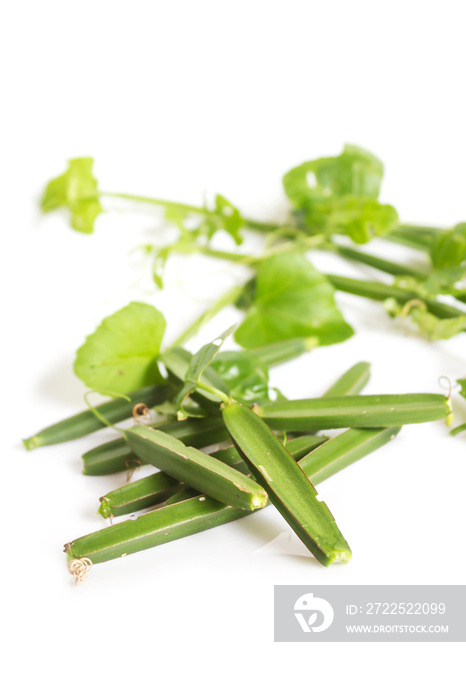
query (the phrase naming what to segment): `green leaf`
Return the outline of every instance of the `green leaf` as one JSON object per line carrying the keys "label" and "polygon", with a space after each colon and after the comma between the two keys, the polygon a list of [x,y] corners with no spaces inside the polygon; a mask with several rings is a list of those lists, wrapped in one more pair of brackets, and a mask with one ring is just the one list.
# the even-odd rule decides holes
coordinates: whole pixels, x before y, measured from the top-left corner
{"label": "green leaf", "polygon": [[461,291],[461,289],[455,286],[457,282],[463,281],[466,276],[466,266],[463,266],[459,266],[446,268],[438,270],[429,275],[425,281],[425,287],[427,291],[431,296],[435,296],[439,294],[454,294]]}
{"label": "green leaf", "polygon": [[257,279],[256,277],[252,277],[244,286],[235,303],[235,307],[240,310],[246,311],[254,304],[255,296],[256,298]]}
{"label": "green leaf", "polygon": [[278,387],[273,387],[273,391],[275,395],[273,399],[274,403],[276,401],[285,401],[289,400],[281,391]]}
{"label": "green leaf", "polygon": [[124,394],[148,385],[160,383],[162,379],[157,364],[157,358],[165,328],[165,320],[162,314],[152,306],[144,303],[133,302],[112,315],[105,318],[95,332],[88,336],[85,342],[78,350],[74,368],[76,375],[90,388],[102,393],[115,392]]}
{"label": "green leaf", "polygon": [[69,168],[60,176],[52,180],[47,185],[41,203],[41,211],[48,212],[63,207],[68,208],[71,214],[71,225],[73,229],[83,233],[93,233],[96,218],[103,210],[99,202],[97,182],[92,173],[93,159],[86,157],[69,160]]}
{"label": "green leaf", "polygon": [[393,286],[406,291],[412,292],[422,299],[428,299],[431,295],[426,286],[426,280],[424,280],[410,276],[396,276],[393,282]]}
{"label": "green leaf", "polygon": [[268,366],[256,357],[246,351],[229,351],[221,353],[213,360],[212,365],[216,371],[220,374],[229,388],[230,396],[239,401],[243,401],[250,403],[268,399]]}
{"label": "green leaf", "polygon": [[455,267],[466,261],[466,223],[460,223],[451,229],[446,230],[436,236],[433,244],[431,248],[430,254],[433,264],[436,269],[441,269]]}
{"label": "green leaf", "polygon": [[399,304],[394,298],[389,298],[384,301],[384,306],[388,314],[393,318],[397,317],[401,320],[407,319],[412,327],[431,340],[446,340],[466,330],[466,315],[445,319],[440,319],[428,311],[426,305],[421,300],[415,299],[403,305]]}
{"label": "green leaf", "polygon": [[327,197],[340,197],[348,195],[359,197],[377,199],[379,195],[380,187],[383,176],[383,163],[368,151],[353,145],[345,145],[343,152],[339,156],[323,158],[306,162],[290,170],[283,178],[284,189],[288,197],[297,208],[306,208],[310,201]]}
{"label": "green leaf", "polygon": [[466,399],[466,379],[458,379],[457,382],[461,388],[459,392],[462,397]]}
{"label": "green leaf", "polygon": [[395,277],[394,285],[400,288],[414,292],[422,298],[435,298],[440,294],[450,294],[455,295],[463,290],[455,285],[466,278],[466,266],[458,266],[434,271],[423,279],[409,276],[401,276]]}
{"label": "green leaf", "polygon": [[164,206],[164,216],[166,221],[173,224],[179,228],[182,232],[185,231],[185,223],[186,219],[190,216],[190,213],[186,211],[186,208],[175,203],[171,203]]}
{"label": "green leaf", "polygon": [[258,268],[257,280],[254,299],[243,322],[235,333],[236,342],[246,348],[255,348],[289,338],[314,338],[322,345],[344,341],[353,334],[353,330],[345,321],[334,301],[333,288],[324,275],[317,270],[305,257],[298,253],[289,253],[271,257],[261,262]]}
{"label": "green leaf", "polygon": [[[180,413],[180,417],[186,417],[187,414],[183,411],[183,404],[188,397],[198,386],[204,372],[210,365],[222,346],[226,338],[232,333],[234,326],[232,326],[219,336],[213,341],[201,347],[199,351],[192,356],[187,370],[185,376],[185,382],[177,397],[177,403]],[[212,386],[212,392],[217,395],[221,393]]]}
{"label": "green leaf", "polygon": [[199,237],[204,237],[209,241],[218,230],[223,230],[231,236],[237,245],[243,243],[243,238],[240,232],[244,225],[244,221],[238,209],[231,204],[232,203],[223,196],[217,193],[215,200],[215,207],[211,210],[207,209],[204,217],[198,228],[192,230],[192,241]]}
{"label": "green leaf", "polygon": [[237,245],[241,244],[243,241],[240,231],[244,223],[243,219],[238,209],[233,206],[230,201],[220,194],[217,193],[215,203],[215,214],[221,218],[221,223],[220,228],[231,235],[231,236]]}
{"label": "green leaf", "polygon": [[359,244],[367,243],[373,236],[381,236],[395,226],[398,221],[398,215],[395,209],[390,205],[384,205],[373,199],[350,196],[325,199],[310,203],[308,208],[301,214],[307,228],[311,230],[316,229],[322,233],[347,235],[355,242]]}

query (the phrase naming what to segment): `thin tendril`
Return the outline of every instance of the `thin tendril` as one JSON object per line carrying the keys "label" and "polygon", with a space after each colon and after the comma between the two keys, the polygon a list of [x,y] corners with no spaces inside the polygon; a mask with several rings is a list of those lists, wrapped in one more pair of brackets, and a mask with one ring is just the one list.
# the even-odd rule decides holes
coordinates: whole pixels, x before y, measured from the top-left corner
{"label": "thin tendril", "polygon": [[453,387],[450,379],[446,376],[441,376],[438,380],[439,385],[443,390],[448,389],[448,394],[446,397],[447,404],[449,411],[446,417],[446,425],[451,426],[454,421],[454,416],[451,401],[451,396]]}
{"label": "thin tendril", "polygon": [[[104,417],[98,410],[96,407],[92,406],[89,400],[88,401],[88,396],[93,393],[99,393],[94,390],[90,390],[84,394],[84,400],[89,409],[103,424],[119,432],[124,432],[122,429],[118,428]],[[128,401],[132,400],[125,395],[119,394],[109,392],[109,394],[119,398],[123,398]]]}
{"label": "thin tendril", "polygon": [[[139,470],[142,465],[140,461],[136,459],[128,459],[126,460],[125,461],[125,466],[128,471],[127,472],[126,477],[126,481],[128,484],[136,470]],[[129,464],[134,464],[135,466],[130,467]]]}
{"label": "thin tendril", "polygon": [[68,563],[68,572],[74,576],[76,586],[79,582],[83,582],[87,579],[93,565],[92,561],[88,557],[84,557],[79,559],[71,559]]}
{"label": "thin tendril", "polygon": [[450,401],[452,393],[453,387],[451,380],[447,376],[443,375],[438,378],[438,383],[439,387],[443,390],[447,390],[449,392],[446,396],[447,401]]}
{"label": "thin tendril", "polygon": [[422,308],[420,309],[426,310],[427,306],[424,302],[418,299],[411,299],[404,305],[399,315],[399,319],[401,320],[407,317],[412,308],[417,307]]}

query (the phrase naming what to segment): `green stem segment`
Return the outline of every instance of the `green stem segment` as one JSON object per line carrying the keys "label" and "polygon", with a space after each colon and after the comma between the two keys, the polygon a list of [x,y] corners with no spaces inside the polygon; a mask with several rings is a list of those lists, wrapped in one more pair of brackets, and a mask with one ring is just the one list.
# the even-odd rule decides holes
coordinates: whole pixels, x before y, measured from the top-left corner
{"label": "green stem segment", "polygon": [[248,515],[248,511],[227,506],[212,498],[201,496],[160,508],[140,516],[134,520],[127,520],[79,538],[65,545],[68,560],[73,559],[89,558],[95,564],[121,557],[224,524]]}
{"label": "green stem segment", "polygon": [[327,398],[334,397],[345,396],[359,394],[369,381],[370,375],[370,364],[366,362],[359,362],[353,366],[338,379],[322,396]]}
{"label": "green stem segment", "polygon": [[[314,338],[293,338],[277,342],[257,348],[247,350],[248,354],[256,358],[262,363],[270,367],[288,362],[314,349],[318,344]],[[218,358],[221,359],[222,353],[219,353]]]}
{"label": "green stem segment", "polygon": [[127,514],[163,503],[175,493],[184,488],[184,485],[174,478],[163,472],[158,472],[142,479],[137,480],[111,492],[100,498],[101,503],[98,512],[105,518]]}
{"label": "green stem segment", "polygon": [[441,228],[429,227],[405,224],[397,227],[385,235],[384,239],[409,247],[426,252],[429,252],[431,246],[436,236],[445,230]]}
{"label": "green stem segment", "polygon": [[256,408],[256,413],[273,429],[296,431],[356,427],[361,428],[378,428],[445,419],[451,414],[451,407],[446,397],[440,394],[405,394],[395,395],[350,396],[284,401],[264,404]]}
{"label": "green stem segment", "polygon": [[450,431],[450,435],[454,437],[455,436],[465,431],[466,431],[466,423],[464,423],[457,426],[453,429]]}
{"label": "green stem segment", "polygon": [[[336,289],[347,293],[368,298],[379,301],[384,301],[389,298],[394,298],[401,303],[404,304],[414,299],[419,299],[419,296],[412,292],[398,287],[377,282],[370,282],[357,279],[333,275],[328,274],[327,278]],[[422,300],[430,312],[441,319],[456,318],[465,314],[460,310],[437,301],[426,298]]]}
{"label": "green stem segment", "polygon": [[264,507],[267,502],[267,494],[261,487],[246,476],[226,465],[213,457],[191,447],[187,447],[180,441],[162,432],[146,426],[135,426],[126,432],[128,443],[135,453],[143,460],[157,467],[163,467],[164,472],[184,483],[228,505],[247,510],[252,510]]}
{"label": "green stem segment", "polygon": [[[414,268],[406,266],[362,252],[354,248],[349,248],[342,246],[332,246],[331,250],[333,250],[343,257],[353,260],[395,276],[402,277],[411,277],[421,281],[426,280],[429,273],[420,271]],[[447,293],[459,301],[466,302],[466,291],[459,289],[449,289]],[[434,302],[434,308],[438,308],[438,302]]]}
{"label": "green stem segment", "polygon": [[[307,434],[290,439],[286,444],[286,448],[296,461],[300,459],[327,441],[328,437],[324,435],[317,435]],[[244,460],[237,448],[233,445],[216,451],[212,454],[215,458],[231,466],[242,473],[249,475],[251,472],[249,466]]]}
{"label": "green stem segment", "polygon": [[[120,438],[101,445],[85,453],[82,457],[84,465],[83,470],[84,475],[97,476],[120,472],[134,468],[137,464],[141,464],[141,461],[128,444],[124,438]],[[170,422],[156,425],[157,429],[182,441],[186,445],[198,448],[204,447],[221,442],[228,438],[228,433],[220,416],[215,416],[205,419],[188,419],[184,421]]]}
{"label": "green stem segment", "polygon": [[422,280],[426,279],[427,273],[422,272],[414,268],[410,267],[365,253],[358,249],[339,245],[335,245],[332,250],[342,257],[353,261],[358,262],[394,276],[404,276],[411,277]]}
{"label": "green stem segment", "polygon": [[[43,446],[57,444],[85,436],[105,427],[105,425],[92,410],[86,410],[61,421],[46,428],[35,435],[23,441],[25,448],[30,450]],[[139,403],[143,403],[150,408],[166,401],[171,395],[172,391],[168,385],[160,385],[143,388],[129,394],[130,401],[121,398],[102,403],[96,407],[98,412],[110,423],[116,423],[131,417],[134,406]]]}
{"label": "green stem segment", "polygon": [[313,483],[317,484],[377,449],[393,439],[402,428],[395,426],[394,427],[375,429],[349,429],[324,443],[314,451],[303,457],[299,462],[300,466]]}
{"label": "green stem segment", "polygon": [[226,426],[238,450],[254,476],[267,492],[271,501],[303,542],[322,564],[327,565],[337,562],[347,562],[351,557],[351,551],[346,541],[341,534],[326,504],[318,500],[316,490],[303,471],[267,425],[249,408],[233,402],[223,408],[222,413]]}

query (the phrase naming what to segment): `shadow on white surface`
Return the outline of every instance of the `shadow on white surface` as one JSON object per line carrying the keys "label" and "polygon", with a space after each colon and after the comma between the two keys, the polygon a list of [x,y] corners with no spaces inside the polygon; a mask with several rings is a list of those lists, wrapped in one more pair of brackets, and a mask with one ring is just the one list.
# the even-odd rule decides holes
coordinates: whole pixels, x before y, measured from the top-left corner
{"label": "shadow on white surface", "polygon": [[282,533],[282,529],[265,517],[262,517],[266,514],[262,513],[255,513],[248,517],[236,521],[235,526],[247,536],[249,541],[256,540],[258,547],[262,547],[265,544],[269,543],[276,539]]}
{"label": "shadow on white surface", "polygon": [[295,534],[291,532],[283,532],[263,546],[256,550],[255,554],[266,554],[283,555],[296,557],[300,557],[308,559],[315,559]]}
{"label": "shadow on white surface", "polygon": [[256,517],[239,520],[235,523],[237,528],[242,528],[243,533],[247,535],[249,541],[258,543],[258,548],[252,551],[253,555],[266,555],[290,557],[297,560],[303,560],[319,565],[317,561],[295,534],[291,531],[284,531],[276,523],[268,521],[263,517]]}

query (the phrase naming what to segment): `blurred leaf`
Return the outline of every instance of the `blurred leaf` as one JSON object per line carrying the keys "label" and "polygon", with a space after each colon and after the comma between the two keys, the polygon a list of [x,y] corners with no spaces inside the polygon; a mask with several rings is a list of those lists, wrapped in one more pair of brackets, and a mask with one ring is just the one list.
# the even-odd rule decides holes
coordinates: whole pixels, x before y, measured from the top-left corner
{"label": "blurred leaf", "polygon": [[425,287],[428,293],[433,296],[440,294],[447,294],[457,292],[461,290],[455,286],[457,282],[464,280],[466,276],[466,266],[456,266],[438,270],[429,275],[425,281]]}
{"label": "blurred leaf", "polygon": [[395,226],[398,220],[398,215],[395,209],[390,205],[384,205],[373,199],[346,196],[338,198],[332,198],[310,203],[308,208],[302,214],[304,222],[311,231],[316,228],[318,232],[333,234],[341,234],[348,235],[355,243],[362,244],[367,243],[373,236],[381,236]]}
{"label": "blurred leaf", "polygon": [[173,224],[178,227],[181,231],[185,231],[185,221],[191,214],[187,212],[185,207],[177,205],[176,203],[171,203],[164,206],[164,216],[166,221]]}
{"label": "blurred leaf", "polygon": [[381,182],[383,177],[383,165],[380,160],[368,151],[353,145],[345,145],[343,152],[339,155],[334,157],[328,157],[306,162],[290,170],[283,178],[283,183],[286,194],[296,208],[306,208],[310,201],[327,197],[340,197],[348,195],[359,197],[377,199],[379,195]]}
{"label": "blurred leaf", "polygon": [[457,267],[447,268],[440,270],[436,270],[424,278],[416,278],[409,276],[399,276],[394,278],[394,285],[402,289],[416,293],[416,295],[422,298],[434,298],[441,294],[445,295],[450,294],[454,295],[462,290],[456,286],[456,283],[463,280],[466,276],[466,267],[459,266]]}
{"label": "blurred leaf", "polygon": [[238,209],[233,206],[226,198],[217,193],[215,203],[215,214],[221,218],[221,223],[220,228],[231,235],[236,244],[240,245],[243,241],[240,231],[244,223],[243,219]]}
{"label": "blurred leaf", "polygon": [[466,315],[447,319],[440,319],[428,311],[426,305],[420,300],[414,300],[402,306],[393,297],[385,300],[384,305],[387,312],[392,318],[398,317],[401,320],[405,320],[409,322],[413,328],[431,340],[446,340],[466,330]]}
{"label": "blurred leaf", "polygon": [[268,258],[259,264],[254,297],[245,319],[234,335],[236,340],[244,348],[255,348],[289,338],[316,338],[321,345],[336,343],[347,339],[353,334],[353,330],[344,320],[334,301],[333,288],[324,276],[304,257],[298,253],[289,253]]}
{"label": "blurred leaf", "polygon": [[238,246],[243,240],[240,231],[244,225],[244,221],[238,209],[233,206],[230,201],[218,193],[215,199],[215,207],[211,210],[206,208],[204,217],[198,227],[192,230],[192,240],[202,237],[209,241],[217,231],[222,230],[229,234]]}
{"label": "blurred leaf", "polygon": [[459,392],[462,397],[466,399],[466,379],[458,379],[457,382],[460,386],[461,388],[460,392]]}
{"label": "blurred leaf", "polygon": [[257,278],[253,276],[244,286],[240,294],[235,303],[235,307],[241,310],[247,311],[253,304],[256,296]]}
{"label": "blurred leaf", "polygon": [[104,394],[110,392],[125,394],[145,386],[160,383],[162,379],[157,364],[157,358],[165,328],[165,320],[162,314],[152,306],[138,302],[133,302],[115,313],[105,318],[95,332],[88,336],[84,344],[78,349],[74,369],[76,375],[90,388]]}
{"label": "blurred leaf", "polygon": [[466,261],[466,223],[459,223],[456,226],[437,235],[431,248],[430,254],[433,264],[436,269],[452,268],[460,265]]}
{"label": "blurred leaf", "polygon": [[70,160],[68,168],[64,174],[52,180],[47,185],[41,203],[41,211],[48,212],[63,207],[68,208],[71,214],[71,225],[73,229],[83,233],[93,233],[96,218],[103,210],[99,202],[97,182],[92,173],[93,159],[84,157]]}

